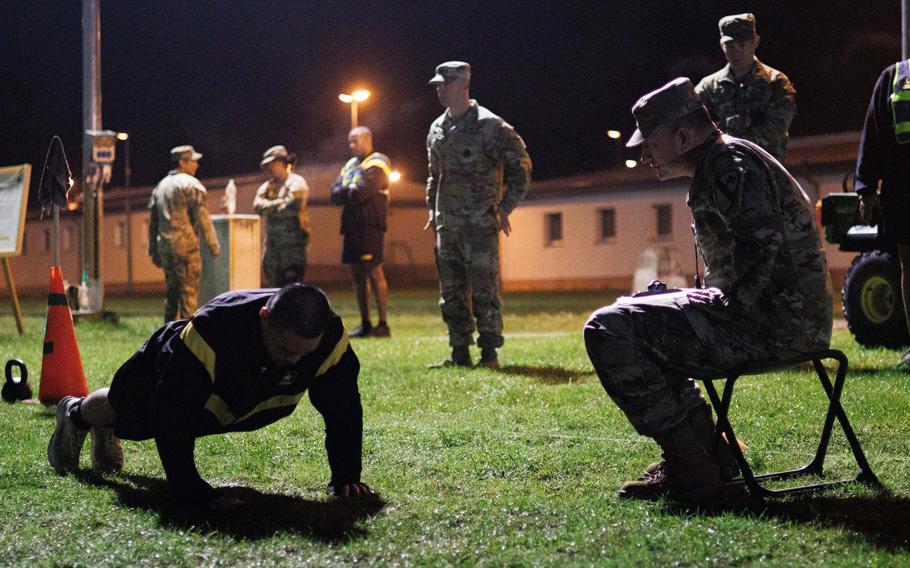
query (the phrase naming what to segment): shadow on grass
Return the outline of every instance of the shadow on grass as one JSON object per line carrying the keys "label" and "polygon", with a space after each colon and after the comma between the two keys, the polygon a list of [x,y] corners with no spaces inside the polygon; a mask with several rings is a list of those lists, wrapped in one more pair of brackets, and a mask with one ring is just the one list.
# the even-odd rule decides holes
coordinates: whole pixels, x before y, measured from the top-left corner
{"label": "shadow on grass", "polygon": [[215,532],[238,539],[255,540],[270,537],[277,533],[294,533],[327,543],[366,537],[366,530],[356,524],[374,515],[383,509],[385,502],[379,497],[344,500],[317,501],[290,495],[263,492],[249,487],[233,486],[218,488],[219,495],[243,501],[228,511],[216,513],[182,507],[175,501],[165,480],[140,475],[122,474],[105,475],[90,471],[83,471],[76,475],[84,483],[114,490],[120,503],[125,507],[143,509],[158,512],[162,526],[191,530],[204,533]]}
{"label": "shadow on grass", "polygon": [[[750,499],[743,488],[729,496],[726,501],[701,508],[701,512],[707,515],[735,514],[749,517],[772,518],[791,523],[814,524],[823,527],[844,529],[855,533],[875,546],[892,551],[910,551],[910,499],[895,495],[886,490],[871,495],[843,496],[805,495],[777,500],[767,499],[763,504]],[[668,512],[688,516],[694,513],[692,509],[680,505],[668,504]]]}
{"label": "shadow on grass", "polygon": [[855,367],[849,367],[846,384],[849,384],[850,381],[865,378],[879,377],[886,378],[892,378],[896,375],[901,375],[902,371],[895,368],[891,368]]}
{"label": "shadow on grass", "polygon": [[595,371],[585,371],[571,370],[553,366],[542,366],[538,367],[523,365],[509,365],[499,368],[498,372],[505,374],[531,377],[541,383],[550,385],[567,384],[581,382],[595,375]]}

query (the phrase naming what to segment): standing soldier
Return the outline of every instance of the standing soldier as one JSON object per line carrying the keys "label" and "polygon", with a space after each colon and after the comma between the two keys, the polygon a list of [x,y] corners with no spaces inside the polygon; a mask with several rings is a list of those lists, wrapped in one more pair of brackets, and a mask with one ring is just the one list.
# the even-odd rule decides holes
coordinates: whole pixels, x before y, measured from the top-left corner
{"label": "standing soldier", "polygon": [[[351,130],[348,137],[349,147],[354,156],[343,167],[331,190],[331,202],[343,205],[341,220],[341,232],[344,236],[342,262],[350,266],[361,318],[361,325],[350,332],[349,337],[390,337],[390,330],[387,323],[387,306],[388,288],[383,268],[383,252],[388,213],[390,161],[386,155],[373,151],[372,133],[369,128],[361,126]],[[377,327],[373,328],[369,313],[369,291],[371,287],[375,295],[379,319]]]}
{"label": "standing soldier", "polygon": [[501,304],[499,292],[499,230],[509,237],[511,230],[509,216],[527,191],[530,181],[531,161],[523,141],[511,125],[469,97],[471,69],[467,62],[451,61],[439,65],[429,83],[435,86],[439,103],[447,109],[430,127],[427,141],[429,172],[427,184],[428,227],[436,231],[436,258],[441,290],[440,306],[448,331],[452,355],[441,366],[472,366],[469,346],[473,341],[475,322],[479,334],[477,342],[481,350],[480,366],[495,368],[499,366],[496,349],[503,346]]}
{"label": "standing soldier", "polygon": [[271,177],[258,188],[252,207],[255,212],[267,218],[267,233],[262,263],[267,282],[270,286],[281,287],[291,282],[303,282],[307,263],[307,248],[310,236],[307,209],[308,185],[303,177],[291,171],[297,156],[288,152],[284,145],[270,147],[264,154],[260,166]]}
{"label": "standing soldier", "polygon": [[[902,274],[901,278],[902,298],[907,319],[910,324],[910,225],[907,220],[910,209],[910,59],[890,65],[882,71],[876,83],[868,106],[857,159],[855,188],[860,197],[860,211],[865,222],[878,225],[879,238],[889,246],[896,246]],[[910,348],[899,358],[898,367],[910,372]]]}
{"label": "standing soldier", "polygon": [[704,78],[696,85],[696,90],[714,120],[722,130],[728,134],[754,142],[783,162],[790,124],[796,114],[795,89],[785,74],[760,62],[754,54],[761,40],[756,31],[754,14],[749,13],[725,16],[719,20],[720,45],[728,64],[715,73]]}
{"label": "standing soldier", "polygon": [[166,279],[165,322],[190,318],[196,310],[201,266],[200,244],[198,232],[202,232],[213,256],[220,255],[220,247],[206,205],[206,189],[195,176],[201,156],[190,144],[171,148],[171,158],[177,165],[153,190],[149,206],[149,255],[156,266],[164,270]]}

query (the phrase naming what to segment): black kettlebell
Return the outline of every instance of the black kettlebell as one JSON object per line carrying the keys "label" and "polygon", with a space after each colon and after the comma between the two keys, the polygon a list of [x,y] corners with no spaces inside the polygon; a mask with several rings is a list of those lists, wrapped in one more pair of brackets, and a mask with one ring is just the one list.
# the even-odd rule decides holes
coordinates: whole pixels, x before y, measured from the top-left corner
{"label": "black kettlebell", "polygon": [[[5,374],[6,382],[0,390],[0,395],[7,403],[14,403],[18,400],[26,400],[32,398],[32,388],[27,384],[28,375],[27,368],[24,362],[18,359],[12,359],[7,361],[5,368]],[[15,380],[13,376],[13,367],[18,367],[21,375]]]}

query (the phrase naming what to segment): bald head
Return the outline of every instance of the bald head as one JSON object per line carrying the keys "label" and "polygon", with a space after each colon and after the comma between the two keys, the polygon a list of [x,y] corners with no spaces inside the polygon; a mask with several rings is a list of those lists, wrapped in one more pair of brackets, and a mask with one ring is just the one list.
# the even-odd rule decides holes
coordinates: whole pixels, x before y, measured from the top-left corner
{"label": "bald head", "polygon": [[373,152],[372,133],[370,129],[364,126],[359,126],[354,128],[349,132],[348,141],[350,150],[353,155],[362,158]]}

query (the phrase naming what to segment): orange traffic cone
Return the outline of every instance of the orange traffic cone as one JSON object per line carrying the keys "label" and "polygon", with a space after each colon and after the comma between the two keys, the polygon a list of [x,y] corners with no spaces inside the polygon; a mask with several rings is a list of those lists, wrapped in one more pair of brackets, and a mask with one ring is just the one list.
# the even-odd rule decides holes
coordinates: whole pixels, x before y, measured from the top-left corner
{"label": "orange traffic cone", "polygon": [[74,329],[72,317],[63,286],[62,270],[55,266],[51,268],[43,355],[39,389],[39,401],[44,404],[57,404],[64,396],[87,396],[88,390]]}

